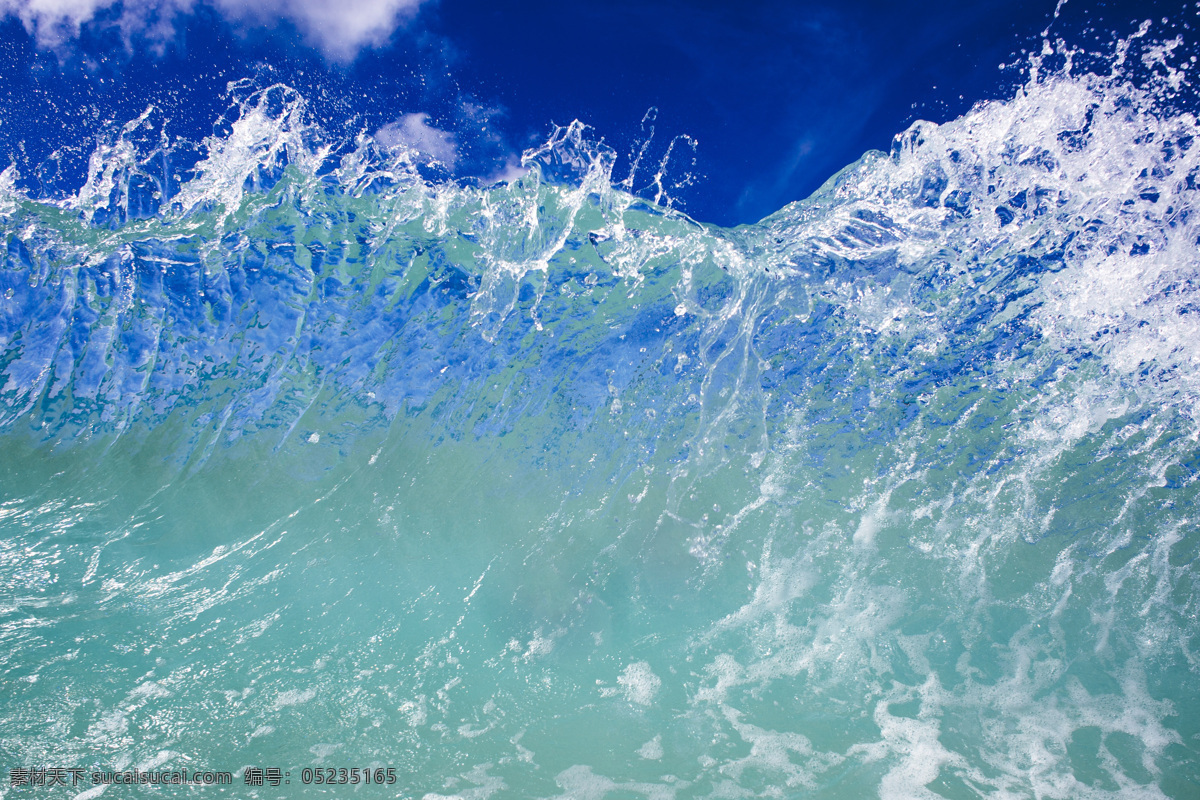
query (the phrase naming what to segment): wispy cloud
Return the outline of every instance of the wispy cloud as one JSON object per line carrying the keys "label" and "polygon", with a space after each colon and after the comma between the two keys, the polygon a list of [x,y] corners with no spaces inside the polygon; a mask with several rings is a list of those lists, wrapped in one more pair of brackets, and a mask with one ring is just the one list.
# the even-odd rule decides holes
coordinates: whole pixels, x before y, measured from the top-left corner
{"label": "wispy cloud", "polygon": [[315,44],[333,58],[344,61],[352,59],[364,47],[373,47],[385,44],[397,27],[415,13],[423,0],[212,0],[214,5],[230,19],[245,23],[268,23],[277,18],[288,18]]}
{"label": "wispy cloud", "polygon": [[396,29],[414,15],[423,0],[0,0],[0,16],[17,16],[42,47],[59,48],[79,35],[82,26],[104,19],[104,24],[117,26],[128,41],[138,35],[154,43],[162,43],[174,36],[176,21],[203,6],[214,8],[231,23],[240,27],[264,27],[286,20],[291,23],[313,44],[334,60],[351,61],[362,48],[384,45]]}
{"label": "wispy cloud", "polygon": [[515,154],[510,154],[502,165],[481,180],[482,185],[490,185],[503,182],[511,183],[528,174],[529,168],[524,166]]}
{"label": "wispy cloud", "polygon": [[437,128],[429,124],[429,116],[424,113],[410,113],[401,117],[396,121],[385,125],[376,132],[375,139],[379,145],[390,149],[403,147],[439,162],[451,170],[455,168],[459,158],[457,141],[454,134]]}

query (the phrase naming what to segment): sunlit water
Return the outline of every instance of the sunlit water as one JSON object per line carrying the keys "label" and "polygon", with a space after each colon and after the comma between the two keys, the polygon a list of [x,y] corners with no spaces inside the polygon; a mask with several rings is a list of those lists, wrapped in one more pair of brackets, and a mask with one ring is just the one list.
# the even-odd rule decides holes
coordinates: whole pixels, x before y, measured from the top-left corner
{"label": "sunlit water", "polygon": [[[611,155],[576,124],[526,156],[527,175],[488,189],[437,181],[414,158],[372,142],[331,143],[305,121],[304,101],[285,86],[246,94],[194,164],[158,147],[154,111],[96,150],[87,186],[65,201],[33,200],[0,175],[0,760],[4,767],[226,769],[231,788],[76,787],[86,797],[1186,798],[1200,796],[1200,149],[1190,113],[1163,112],[1163,99],[1189,79],[1170,46],[1134,37],[1119,44],[1111,74],[1036,74],[1016,96],[940,126],[921,123],[758,225],[718,229],[623,192],[613,185]],[[393,787],[303,785],[301,769],[394,767]],[[243,783],[246,767],[282,767],[292,782],[278,788]],[[1156,77],[1136,87],[1124,76],[1126,48]],[[0,797],[52,796],[50,791],[0,787]]]}

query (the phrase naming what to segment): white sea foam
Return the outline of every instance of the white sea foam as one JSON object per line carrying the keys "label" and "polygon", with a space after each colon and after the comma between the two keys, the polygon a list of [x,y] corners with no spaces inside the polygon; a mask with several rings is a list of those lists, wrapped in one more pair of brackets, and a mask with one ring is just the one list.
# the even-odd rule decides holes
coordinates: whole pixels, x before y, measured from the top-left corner
{"label": "white sea foam", "polygon": [[308,689],[290,689],[279,693],[274,702],[274,709],[279,709],[291,706],[307,703],[316,697],[316,691],[310,688]]}
{"label": "white sea foam", "polygon": [[601,689],[601,695],[606,696],[615,696],[621,693],[628,702],[644,706],[652,704],[662,685],[662,681],[651,669],[650,665],[646,662],[635,662],[626,666],[623,672],[617,678],[618,687],[606,687]]}

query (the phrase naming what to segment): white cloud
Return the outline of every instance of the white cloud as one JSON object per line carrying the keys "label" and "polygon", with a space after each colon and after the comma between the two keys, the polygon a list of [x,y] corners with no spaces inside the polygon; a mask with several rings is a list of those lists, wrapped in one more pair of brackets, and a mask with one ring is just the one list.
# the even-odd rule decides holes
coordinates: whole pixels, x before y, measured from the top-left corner
{"label": "white cloud", "polygon": [[209,0],[230,19],[250,23],[269,23],[275,18],[288,18],[315,44],[333,59],[349,61],[363,48],[383,45],[400,24],[415,13],[422,0]]}
{"label": "white cloud", "polygon": [[396,121],[385,125],[376,132],[375,139],[378,144],[389,149],[404,147],[442,163],[452,171],[458,162],[457,141],[455,135],[430,125],[428,115],[424,113],[411,113],[403,116]]}
{"label": "white cloud", "polygon": [[519,157],[514,154],[509,154],[504,164],[483,179],[483,185],[490,185],[503,182],[510,183],[517,181],[529,172],[529,168],[522,165]]}
{"label": "white cloud", "polygon": [[128,41],[133,35],[141,35],[159,44],[174,36],[176,18],[190,13],[200,4],[212,6],[231,22],[240,26],[268,26],[282,20],[290,21],[309,41],[335,60],[349,61],[363,48],[383,45],[397,28],[415,13],[423,0],[122,0],[0,0],[0,16],[16,16],[43,47],[59,47],[79,34],[81,26],[94,20],[98,13],[116,7],[121,11],[116,23]]}
{"label": "white cloud", "polygon": [[92,20],[97,12],[115,4],[113,0],[0,0],[0,12],[5,16],[17,16],[28,32],[35,35],[39,44],[43,46],[56,46],[77,35],[81,25]]}

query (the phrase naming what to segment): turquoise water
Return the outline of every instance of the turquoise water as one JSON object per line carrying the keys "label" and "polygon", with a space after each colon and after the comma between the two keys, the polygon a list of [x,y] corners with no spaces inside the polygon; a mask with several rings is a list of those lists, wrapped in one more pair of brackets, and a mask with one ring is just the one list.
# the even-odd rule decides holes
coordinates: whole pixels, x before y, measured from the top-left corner
{"label": "turquoise water", "polygon": [[[98,148],[86,187],[65,201],[33,200],[0,175],[0,370],[0,762],[13,767],[230,771],[232,786],[0,788],[0,796],[463,797],[1175,798],[1200,796],[1200,692],[1195,564],[1200,544],[1200,287],[1197,120],[1160,102],[1187,77],[1166,44],[1140,50],[1158,78],[1138,88],[1114,74],[1038,74],[1016,95],[939,126],[922,122],[832,178],[818,193],[753,225],[721,230],[623,192],[612,181],[613,154],[572,124],[526,155],[523,178],[485,188],[438,182],[410,154],[371,141],[330,142],[307,120],[304,99],[282,85],[246,93],[195,164],[160,146],[152,111]],[[394,767],[393,786],[311,785],[301,776],[312,767]],[[286,770],[288,785],[247,786],[250,767]]]}

